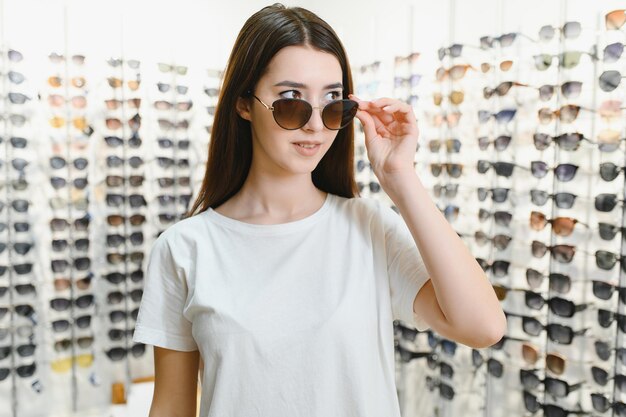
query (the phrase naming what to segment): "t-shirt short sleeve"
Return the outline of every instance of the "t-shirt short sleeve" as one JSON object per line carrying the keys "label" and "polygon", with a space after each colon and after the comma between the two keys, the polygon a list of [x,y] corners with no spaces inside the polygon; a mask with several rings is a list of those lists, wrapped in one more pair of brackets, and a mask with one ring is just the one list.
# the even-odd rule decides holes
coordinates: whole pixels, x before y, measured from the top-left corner
{"label": "t-shirt short sleeve", "polygon": [[394,319],[398,319],[412,325],[421,331],[428,329],[429,325],[413,311],[413,302],[418,292],[429,279],[429,275],[418,249],[408,227],[401,216],[390,207],[380,203],[379,207],[385,232],[385,240],[389,281],[391,293],[391,301]]}
{"label": "t-shirt short sleeve", "polygon": [[191,323],[183,314],[188,291],[186,281],[177,270],[170,240],[173,235],[173,230],[165,230],[155,241],[151,249],[146,270],[144,290],[134,331],[133,341],[180,351],[193,351],[198,349],[192,334]]}

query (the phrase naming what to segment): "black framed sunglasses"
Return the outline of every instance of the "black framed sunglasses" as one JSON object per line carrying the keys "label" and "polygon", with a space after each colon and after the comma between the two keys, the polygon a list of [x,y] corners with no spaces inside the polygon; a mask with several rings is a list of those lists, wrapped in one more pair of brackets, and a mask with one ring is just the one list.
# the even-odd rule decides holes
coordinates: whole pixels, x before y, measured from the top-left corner
{"label": "black framed sunglasses", "polygon": [[[314,107],[308,102],[302,99],[282,98],[274,101],[270,107],[250,91],[247,91],[267,109],[272,111],[274,119],[281,128],[288,130],[296,130],[302,128],[310,119],[314,109],[320,109],[320,107]],[[324,126],[330,130],[339,130],[349,125],[355,116],[358,109],[358,102],[349,99],[333,100],[325,105],[322,109],[321,115]]]}

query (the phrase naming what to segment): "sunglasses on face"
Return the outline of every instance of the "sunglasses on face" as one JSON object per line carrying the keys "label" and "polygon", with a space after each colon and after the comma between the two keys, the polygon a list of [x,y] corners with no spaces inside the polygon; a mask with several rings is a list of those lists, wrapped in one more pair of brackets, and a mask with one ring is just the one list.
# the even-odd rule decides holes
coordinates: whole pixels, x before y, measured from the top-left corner
{"label": "sunglasses on face", "polygon": [[592,142],[580,133],[566,133],[555,136],[553,136],[543,133],[538,132],[533,135],[533,141],[536,149],[541,151],[547,149],[553,141],[562,149],[568,151],[574,151],[578,149],[582,141]]}
{"label": "sunglasses on face", "polygon": [[569,292],[571,288],[571,278],[567,275],[559,273],[551,273],[547,275],[530,268],[526,270],[526,279],[530,288],[534,290],[540,288],[543,283],[544,278],[548,278],[549,282],[549,290],[562,294],[565,294]]}
{"label": "sunglasses on face", "polygon": [[599,78],[599,85],[602,90],[606,92],[610,92],[615,90],[620,84],[622,78],[626,78],[618,71],[614,70],[607,70],[602,73]]}
{"label": "sunglasses on face", "polygon": [[494,113],[484,110],[478,110],[478,118],[480,123],[483,124],[487,123],[493,116],[498,124],[505,124],[509,123],[513,119],[516,114],[517,110],[515,109],[504,109],[496,113]]}
{"label": "sunglasses on face", "polygon": [[626,10],[622,9],[618,9],[620,10],[615,10],[610,12],[605,15],[605,26],[607,30],[619,30],[623,26],[626,21]]}
{"label": "sunglasses on face", "polygon": [[556,176],[559,181],[566,182],[570,181],[574,178],[576,173],[578,169],[578,165],[568,164],[560,164],[553,168],[549,168],[546,162],[542,161],[531,161],[531,169],[532,175],[538,178],[542,178],[546,176],[549,170],[553,170]]}
{"label": "sunglasses on face", "polygon": [[562,192],[564,193],[549,194],[545,191],[535,189],[531,189],[530,194],[532,203],[538,206],[542,206],[546,204],[546,203],[549,198],[554,200],[556,207],[566,209],[572,208],[577,197],[575,194]]}
{"label": "sunglasses on face", "polygon": [[503,151],[507,149],[512,140],[512,136],[508,135],[501,135],[492,141],[486,136],[478,138],[478,145],[480,150],[487,150],[490,144],[493,144],[494,148],[498,151]]}
{"label": "sunglasses on face", "polygon": [[573,232],[574,227],[577,223],[589,227],[586,224],[581,222],[577,219],[569,217],[558,217],[551,219],[547,219],[544,213],[535,211],[531,211],[530,218],[530,224],[531,228],[538,231],[543,230],[548,223],[552,225],[552,232],[560,236],[570,236]]}
{"label": "sunglasses on face", "polygon": [[618,200],[617,195],[608,193],[604,193],[596,196],[595,198],[594,205],[596,209],[601,212],[610,212],[615,208],[618,203],[623,203],[625,200]]}
{"label": "sunglasses on face", "polygon": [[572,22],[567,22],[561,27],[555,27],[548,25],[541,27],[539,31],[539,39],[542,41],[549,41],[553,39],[556,32],[559,31],[563,38],[570,39],[575,39],[580,35],[582,31],[582,27],[580,22],[570,21]]}
{"label": "sunglasses on face", "polygon": [[[296,130],[301,128],[308,123],[312,115],[314,109],[319,109],[319,107],[314,107],[307,101],[300,99],[283,98],[274,101],[270,107],[252,93],[252,96],[262,104],[267,109],[272,111],[274,119],[281,128],[288,130]],[[321,115],[324,126],[330,130],[339,130],[349,125],[352,121],[358,109],[358,104],[355,100],[344,99],[342,100],[334,100],[324,106],[321,111]]]}
{"label": "sunglasses on face", "polygon": [[551,246],[546,245],[542,242],[534,240],[531,245],[531,251],[533,256],[539,258],[543,257],[546,253],[549,250],[553,259],[560,263],[568,263],[572,262],[576,250],[575,246],[570,245],[562,244]]}
{"label": "sunglasses on face", "polygon": [[508,227],[512,220],[512,214],[508,212],[504,211],[498,211],[492,212],[480,207],[478,215],[479,221],[483,222],[487,220],[493,216],[496,223],[497,224],[504,227]]}

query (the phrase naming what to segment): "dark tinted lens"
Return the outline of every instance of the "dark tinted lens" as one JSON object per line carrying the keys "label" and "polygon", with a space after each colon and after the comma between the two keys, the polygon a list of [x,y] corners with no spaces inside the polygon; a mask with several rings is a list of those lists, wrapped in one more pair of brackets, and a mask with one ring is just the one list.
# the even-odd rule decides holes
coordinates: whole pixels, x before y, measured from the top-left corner
{"label": "dark tinted lens", "polygon": [[621,169],[621,168],[614,164],[610,162],[602,163],[601,162],[599,171],[601,178],[606,181],[613,181],[618,175]]}
{"label": "dark tinted lens", "polygon": [[353,119],[358,109],[358,103],[352,100],[340,100],[329,103],[325,106],[322,113],[322,119],[326,128],[333,130],[338,130],[348,125]]}
{"label": "dark tinted lens", "polygon": [[602,90],[606,92],[610,92],[616,89],[619,85],[622,77],[619,71],[613,70],[609,70],[602,73],[599,78],[599,85]]}
{"label": "dark tinted lens", "polygon": [[609,212],[614,209],[618,202],[616,194],[610,194],[604,193],[596,196],[594,203],[596,210],[603,212]]}
{"label": "dark tinted lens", "polygon": [[311,105],[306,101],[298,99],[280,99],[273,103],[274,110],[273,113],[275,121],[284,129],[293,130],[298,129],[305,125],[311,117],[312,111]]}

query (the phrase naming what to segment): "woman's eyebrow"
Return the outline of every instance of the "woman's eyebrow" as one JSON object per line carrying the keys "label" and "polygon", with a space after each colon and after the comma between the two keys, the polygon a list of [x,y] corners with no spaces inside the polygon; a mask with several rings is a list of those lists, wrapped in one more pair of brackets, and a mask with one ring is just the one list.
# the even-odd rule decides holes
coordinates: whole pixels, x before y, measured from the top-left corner
{"label": "woman's eyebrow", "polygon": [[[307,85],[297,82],[285,80],[275,84],[274,86],[285,86],[297,88],[301,88],[305,89],[309,87],[305,86]],[[343,88],[343,84],[341,82],[337,82],[339,83],[330,84],[324,87],[323,89]]]}

